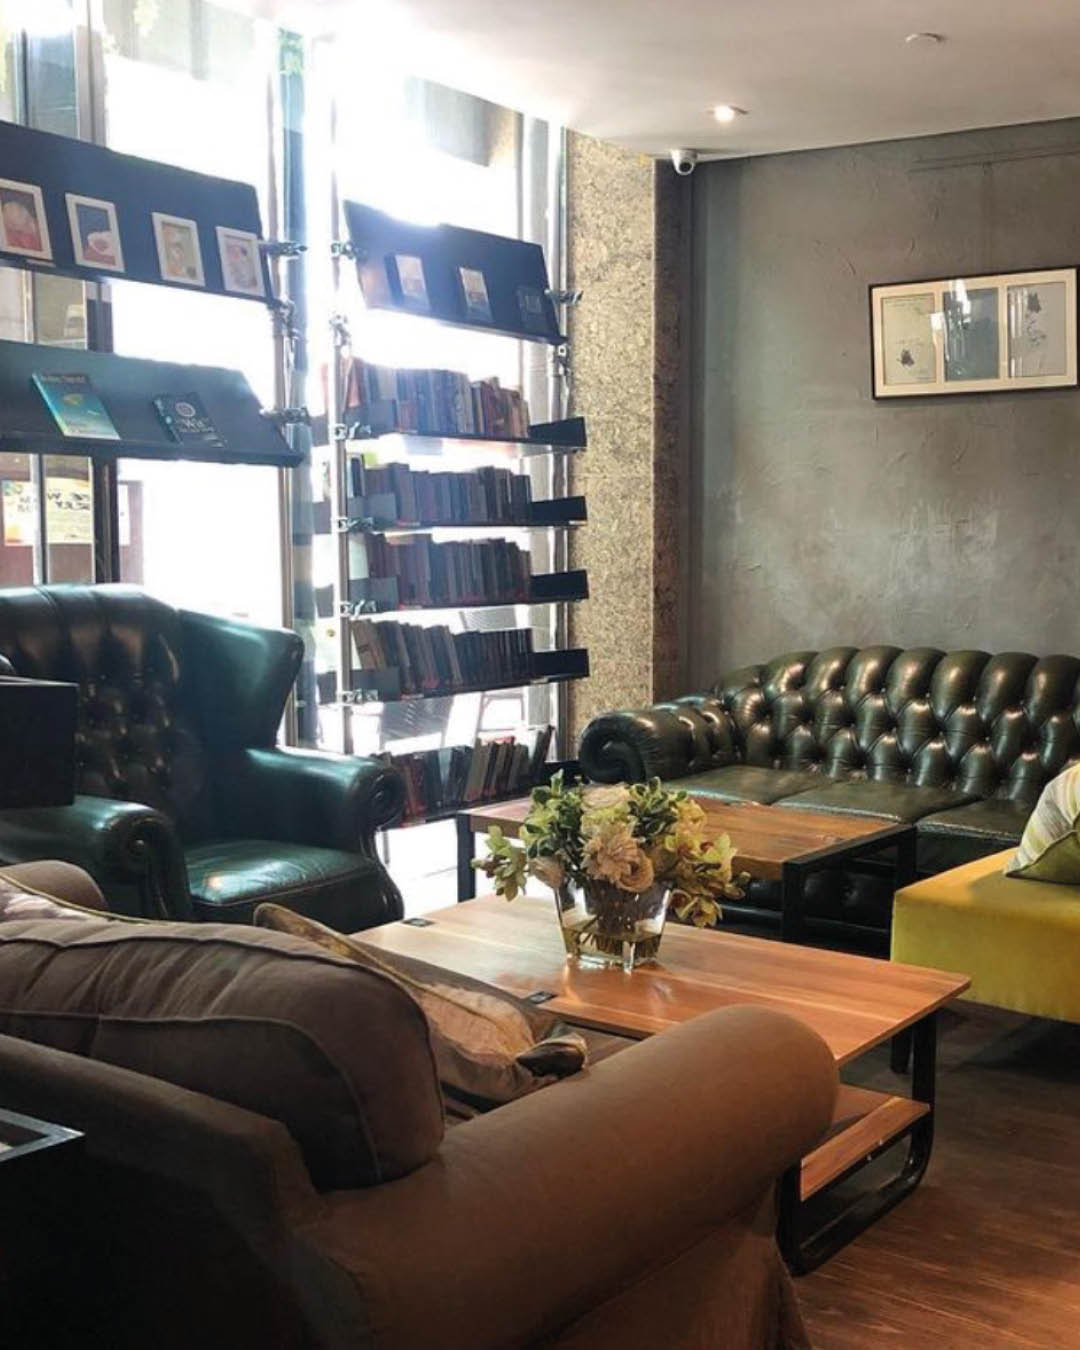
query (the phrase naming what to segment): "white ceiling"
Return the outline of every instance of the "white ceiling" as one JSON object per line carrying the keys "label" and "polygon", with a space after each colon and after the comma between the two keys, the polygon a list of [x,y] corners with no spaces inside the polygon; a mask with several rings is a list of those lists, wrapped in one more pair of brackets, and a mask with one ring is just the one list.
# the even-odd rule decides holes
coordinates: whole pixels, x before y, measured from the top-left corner
{"label": "white ceiling", "polygon": [[[322,0],[253,0],[265,12],[277,4],[324,27],[348,26],[359,79],[368,60],[396,62],[417,73],[631,148],[661,154],[678,145],[725,154],[764,153],[1080,115],[1080,0],[730,0]],[[721,101],[749,110],[729,128],[720,128],[706,110]],[[908,47],[905,35],[922,30],[941,32],[948,40],[937,47]]]}

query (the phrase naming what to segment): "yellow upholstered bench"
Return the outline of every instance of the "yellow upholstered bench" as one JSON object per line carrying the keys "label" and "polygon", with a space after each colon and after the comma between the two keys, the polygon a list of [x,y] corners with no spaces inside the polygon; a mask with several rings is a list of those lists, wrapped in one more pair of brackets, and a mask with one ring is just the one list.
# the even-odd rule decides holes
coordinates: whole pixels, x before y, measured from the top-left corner
{"label": "yellow upholstered bench", "polygon": [[1006,877],[1003,870],[1016,851],[1010,848],[903,888],[895,895],[891,958],[900,962],[969,974],[973,983],[964,998],[1038,1016],[1080,1023],[1080,887]]}

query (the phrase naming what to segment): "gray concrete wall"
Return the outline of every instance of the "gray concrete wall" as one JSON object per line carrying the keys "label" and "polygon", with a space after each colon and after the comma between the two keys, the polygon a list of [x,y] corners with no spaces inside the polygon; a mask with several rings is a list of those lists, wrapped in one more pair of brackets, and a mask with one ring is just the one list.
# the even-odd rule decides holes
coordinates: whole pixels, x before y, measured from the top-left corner
{"label": "gray concrete wall", "polygon": [[1080,520],[1080,392],[1071,390],[875,402],[871,399],[867,287],[876,283],[1080,263],[1080,120],[702,165],[694,177],[691,388],[690,657],[693,688],[705,687],[722,669],[804,647],[871,642],[1080,653],[1077,603]]}

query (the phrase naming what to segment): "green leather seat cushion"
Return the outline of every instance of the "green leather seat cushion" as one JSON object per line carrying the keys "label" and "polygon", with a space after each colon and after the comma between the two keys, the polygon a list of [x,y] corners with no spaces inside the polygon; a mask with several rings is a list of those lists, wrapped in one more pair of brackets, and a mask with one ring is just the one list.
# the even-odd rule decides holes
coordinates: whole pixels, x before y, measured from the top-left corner
{"label": "green leather seat cushion", "polygon": [[734,764],[673,780],[669,783],[670,787],[728,802],[742,802],[770,804],[790,795],[801,792],[821,784],[821,774],[807,770],[788,770],[741,764]]}
{"label": "green leather seat cushion", "polygon": [[914,786],[888,782],[860,779],[835,782],[827,781],[814,788],[785,798],[777,803],[779,809],[786,808],[874,816],[905,823],[917,821],[934,813],[961,806],[976,799],[975,795],[941,787]]}
{"label": "green leather seat cushion", "polygon": [[358,908],[369,894],[373,908],[379,906],[381,870],[377,861],[356,853],[274,840],[231,839],[211,841],[188,847],[185,852],[193,904],[198,918],[220,921],[250,922],[257,904],[268,900],[281,904],[338,929],[357,926]]}
{"label": "green leather seat cushion", "polygon": [[917,825],[919,870],[925,873],[936,873],[960,866],[1019,842],[1032,807],[1031,802],[1019,802],[1003,799],[985,799],[926,816]]}

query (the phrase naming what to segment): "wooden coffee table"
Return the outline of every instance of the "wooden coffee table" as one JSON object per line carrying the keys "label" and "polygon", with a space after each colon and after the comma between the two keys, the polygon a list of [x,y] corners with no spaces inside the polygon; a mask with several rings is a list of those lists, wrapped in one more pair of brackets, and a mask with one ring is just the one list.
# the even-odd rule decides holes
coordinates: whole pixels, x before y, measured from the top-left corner
{"label": "wooden coffee table", "polygon": [[[904,1031],[913,1034],[911,1096],[882,1093],[848,1085],[841,1086],[832,1131],[822,1144],[787,1173],[781,1187],[778,1237],[785,1257],[797,1273],[812,1269],[919,1185],[929,1160],[933,1136],[937,1011],[970,985],[967,977],[845,954],[671,924],[665,933],[659,962],[625,974],[620,970],[588,968],[567,963],[552,901],[526,897],[512,903],[490,896],[362,933],[364,941],[489,983],[537,1003],[571,1023],[640,1039],[716,1008],[748,1002],[781,1010],[808,1024],[824,1038],[841,1068]],[[887,1181],[862,1191],[820,1222],[807,1206],[853,1176],[887,1148],[907,1139],[904,1163]]]}
{"label": "wooden coffee table", "polygon": [[[804,901],[806,882],[812,874],[832,870],[867,872],[886,875],[895,890],[915,880],[916,835],[913,825],[890,822],[879,817],[797,810],[749,803],[731,804],[704,796],[694,797],[705,811],[709,835],[728,834],[735,847],[734,872],[748,872],[752,879],[781,882],[780,930],[783,941],[798,942],[805,936]],[[495,805],[470,807],[458,815],[458,900],[471,899],[476,893],[476,873],[470,864],[475,855],[476,835],[498,825],[508,837],[517,834],[532,805],[529,797]],[[725,901],[724,910],[729,916],[776,920],[777,914],[745,904]],[[891,854],[886,860],[876,855]]]}

